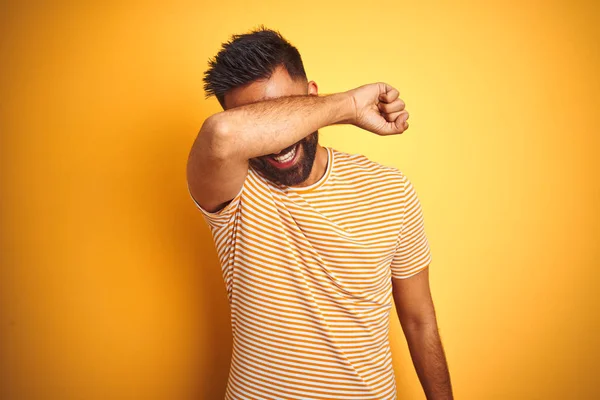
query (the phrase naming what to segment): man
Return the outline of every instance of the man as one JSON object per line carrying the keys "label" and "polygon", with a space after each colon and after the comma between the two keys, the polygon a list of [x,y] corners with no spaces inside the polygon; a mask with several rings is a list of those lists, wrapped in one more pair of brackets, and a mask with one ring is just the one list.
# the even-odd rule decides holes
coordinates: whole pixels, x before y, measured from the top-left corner
{"label": "man", "polygon": [[233,353],[225,398],[230,399],[396,399],[396,392],[389,340],[389,314],[393,297],[416,370],[428,399],[452,399],[450,379],[438,330],[428,282],[428,268],[431,257],[418,197],[409,179],[397,169],[378,164],[359,154],[351,154],[318,145],[318,128],[335,124],[352,124],[379,135],[402,134],[408,127],[408,114],[397,90],[384,82],[370,84],[346,92],[318,96],[316,82],[307,80],[299,52],[277,32],[262,27],[247,34],[235,35],[209,64],[204,81],[207,94],[216,96],[224,110],[205,120],[189,154],[187,174],[189,192],[210,227],[217,250],[230,303],[233,335]]}

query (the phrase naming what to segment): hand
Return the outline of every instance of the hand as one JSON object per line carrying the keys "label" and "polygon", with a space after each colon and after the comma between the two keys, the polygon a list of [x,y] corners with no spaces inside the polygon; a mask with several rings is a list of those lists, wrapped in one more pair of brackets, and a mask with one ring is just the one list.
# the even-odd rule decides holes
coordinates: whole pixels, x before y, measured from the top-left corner
{"label": "hand", "polygon": [[356,114],[355,118],[351,123],[361,128],[380,135],[402,134],[408,127],[408,112],[404,109],[405,103],[398,97],[400,92],[388,84],[383,82],[364,85],[346,92],[353,98]]}

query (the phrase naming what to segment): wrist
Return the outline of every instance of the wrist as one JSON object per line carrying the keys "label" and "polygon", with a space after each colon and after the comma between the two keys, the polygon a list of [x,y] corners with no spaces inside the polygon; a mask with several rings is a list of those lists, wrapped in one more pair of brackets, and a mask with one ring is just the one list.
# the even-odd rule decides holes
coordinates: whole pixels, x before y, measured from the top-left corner
{"label": "wrist", "polygon": [[333,102],[335,110],[335,119],[333,124],[353,124],[356,119],[356,106],[354,98],[349,92],[338,92],[340,93],[335,93],[329,96]]}

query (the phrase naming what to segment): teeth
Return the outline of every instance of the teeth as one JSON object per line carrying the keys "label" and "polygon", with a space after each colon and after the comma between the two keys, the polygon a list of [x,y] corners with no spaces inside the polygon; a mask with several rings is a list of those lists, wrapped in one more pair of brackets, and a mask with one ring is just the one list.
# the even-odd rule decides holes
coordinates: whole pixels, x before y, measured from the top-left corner
{"label": "teeth", "polygon": [[285,154],[281,156],[273,156],[274,159],[278,162],[283,163],[287,162],[291,160],[295,157],[296,151],[296,147],[298,146],[296,146],[293,148]]}

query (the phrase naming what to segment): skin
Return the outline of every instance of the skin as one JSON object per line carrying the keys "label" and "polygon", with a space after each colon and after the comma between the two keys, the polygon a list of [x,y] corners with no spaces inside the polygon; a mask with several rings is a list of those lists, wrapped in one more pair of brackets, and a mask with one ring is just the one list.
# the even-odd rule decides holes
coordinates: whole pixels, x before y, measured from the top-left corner
{"label": "skin", "polygon": [[438,329],[437,321],[429,283],[429,267],[407,279],[392,278],[393,296],[398,317],[405,335],[413,363],[419,379],[428,400],[452,400],[453,396],[451,382],[447,362]]}
{"label": "skin", "polygon": [[[302,187],[311,185],[319,180],[325,173],[327,166],[327,150],[318,143],[318,130],[299,141],[300,146],[296,150],[298,154],[293,165],[282,169],[270,163],[268,158],[277,153],[249,159],[249,164],[256,170],[260,172],[275,183],[287,186]],[[225,110],[243,105],[277,97],[295,95],[318,95],[318,87],[315,81],[308,81],[301,79],[292,79],[283,66],[279,66],[274,71],[270,79],[253,81],[246,85],[238,87],[227,92],[224,96]],[[295,144],[283,150],[284,152],[294,146]]]}

